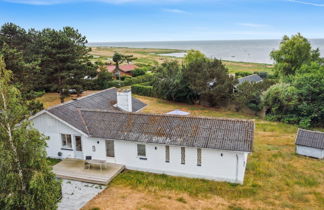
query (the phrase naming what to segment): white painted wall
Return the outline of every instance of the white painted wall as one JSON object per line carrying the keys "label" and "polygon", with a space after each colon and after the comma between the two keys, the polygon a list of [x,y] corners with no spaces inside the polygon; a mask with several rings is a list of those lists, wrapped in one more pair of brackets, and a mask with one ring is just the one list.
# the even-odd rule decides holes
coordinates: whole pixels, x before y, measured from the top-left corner
{"label": "white painted wall", "polygon": [[115,155],[116,163],[125,165],[129,169],[145,171],[156,173],[161,173],[170,175],[191,177],[233,182],[238,183],[243,183],[246,163],[247,159],[247,153],[239,152],[215,150],[213,149],[202,149],[202,165],[197,167],[197,148],[186,147],[185,158],[185,164],[181,164],[181,147],[175,146],[170,146],[170,163],[165,163],[165,145],[153,144],[146,144],[146,156],[147,160],[142,160],[137,155],[137,143],[117,140],[119,141],[115,141]]}
{"label": "white painted wall", "polygon": [[[46,149],[48,157],[55,158],[75,158],[75,147],[74,136],[81,136],[82,146],[84,146],[85,141],[86,137],[79,132],[73,129],[65,124],[54,118],[46,113],[44,113],[31,120],[33,123],[33,127],[37,129],[46,136],[50,137],[49,138],[47,142],[47,147]],[[70,150],[62,149],[62,145],[61,134],[71,134],[72,136],[72,150]],[[62,152],[62,157],[58,156],[58,152]]]}
{"label": "white painted wall", "polygon": [[[132,142],[119,140],[115,140],[115,158],[107,158],[105,140],[97,138],[93,138],[85,136],[56,119],[45,113],[33,119],[34,127],[45,135],[50,137],[48,144],[47,152],[49,157],[59,158],[57,154],[60,150],[63,154],[62,158],[77,158],[74,154],[75,149],[75,145],[73,140],[73,151],[62,150],[61,133],[67,134],[78,135],[82,137],[83,157],[90,156],[94,159],[105,160],[109,162],[125,165],[129,169],[179,176],[210,179],[220,181],[227,181],[237,183],[243,183],[248,154],[247,152],[226,151],[211,149],[202,149],[202,165],[197,167],[197,148],[186,147],[185,158],[185,165],[181,164],[181,147],[170,145],[170,163],[165,163],[165,145],[157,144],[146,144],[146,161],[137,156],[137,142]],[[94,146],[95,151],[92,150]]]}
{"label": "white painted wall", "polygon": [[324,150],[319,149],[315,148],[309,147],[304,146],[296,145],[296,153],[298,154],[307,156],[321,159],[324,159]]}

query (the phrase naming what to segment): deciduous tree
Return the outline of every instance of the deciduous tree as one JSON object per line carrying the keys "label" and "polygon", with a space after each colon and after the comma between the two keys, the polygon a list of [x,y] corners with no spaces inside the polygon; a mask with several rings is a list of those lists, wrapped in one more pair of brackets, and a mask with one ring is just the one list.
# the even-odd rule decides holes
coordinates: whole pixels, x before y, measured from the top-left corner
{"label": "deciduous tree", "polygon": [[23,102],[19,91],[12,84],[10,86],[11,72],[6,70],[2,58],[0,58],[0,152],[0,203],[1,209],[56,209],[61,194],[60,189],[60,184],[55,177],[47,163],[45,147],[46,147],[46,138],[34,129],[32,129],[28,120],[29,114],[26,107]]}
{"label": "deciduous tree", "polygon": [[313,61],[319,61],[320,59],[319,49],[313,50],[309,41],[299,33],[289,38],[288,36],[284,36],[280,44],[280,48],[271,52],[270,56],[275,62],[274,70],[276,74],[280,76],[284,79],[289,79],[289,75],[294,75],[299,68],[304,64],[308,64]]}

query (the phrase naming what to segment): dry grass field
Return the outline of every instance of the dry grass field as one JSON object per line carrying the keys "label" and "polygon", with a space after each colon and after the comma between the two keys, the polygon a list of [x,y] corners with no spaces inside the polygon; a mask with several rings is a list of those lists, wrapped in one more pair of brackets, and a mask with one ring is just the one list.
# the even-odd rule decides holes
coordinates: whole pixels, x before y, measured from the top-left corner
{"label": "dry grass field", "polygon": [[[165,101],[160,99],[140,96],[135,96],[149,105],[142,111],[149,113],[164,113],[176,109],[190,112],[190,115],[216,117],[241,118],[255,119],[256,125],[254,152],[249,156],[244,185],[240,185],[196,179],[192,179],[132,171],[126,171],[119,175],[108,187],[85,206],[83,210],[100,209],[219,209],[317,209],[324,209],[324,161],[296,155],[294,143],[297,127],[292,125],[266,121],[252,115],[241,114],[222,109],[208,108],[196,105],[190,105]],[[42,97],[42,101],[53,106],[54,94],[47,94]],[[45,101],[50,98],[50,103]]]}
{"label": "dry grass field", "polygon": [[[134,48],[123,48],[101,47],[93,47],[90,53],[91,55],[100,56],[94,59],[99,60],[107,60],[107,58],[111,58],[114,53],[117,52],[124,54],[133,55],[138,59],[133,62],[136,64],[145,64],[154,65],[162,63],[169,60],[178,60],[180,63],[182,59],[173,57],[164,56],[158,55],[160,54],[180,52],[184,52],[180,50],[160,49]],[[272,65],[252,63],[240,62],[224,61],[224,63],[231,73],[242,71],[251,72],[251,73],[256,72],[268,72],[270,73],[272,69]]]}
{"label": "dry grass field", "polygon": [[[37,99],[38,100],[43,103],[45,109],[50,108],[48,107],[54,106],[60,104],[60,100],[59,95],[58,93],[47,93]],[[96,92],[98,91],[84,91],[80,97],[82,97]],[[71,96],[66,98],[65,101],[69,101],[78,96],[75,95],[71,95]]]}
{"label": "dry grass field", "polygon": [[249,157],[244,185],[239,185],[195,179],[175,177],[132,171],[127,171],[118,176],[104,191],[83,208],[87,210],[95,208],[106,209],[324,209],[324,161],[295,155],[294,143],[297,126],[265,121],[251,115],[245,115],[225,110],[175,103],[153,98],[139,96],[137,97],[149,105],[142,112],[155,113],[163,113],[176,109],[187,111],[193,115],[215,117],[246,118],[255,119],[256,127],[254,151]]}

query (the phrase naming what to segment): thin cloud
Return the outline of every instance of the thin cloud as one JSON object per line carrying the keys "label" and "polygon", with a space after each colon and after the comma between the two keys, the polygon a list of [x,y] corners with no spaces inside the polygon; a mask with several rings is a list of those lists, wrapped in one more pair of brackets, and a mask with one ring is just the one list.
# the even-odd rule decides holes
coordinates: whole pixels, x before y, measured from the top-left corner
{"label": "thin cloud", "polygon": [[177,9],[163,9],[164,12],[172,13],[181,14],[190,14],[188,12],[183,10]]}
{"label": "thin cloud", "polygon": [[324,7],[324,4],[311,2],[304,1],[294,0],[287,0],[290,2],[297,3],[301,4],[314,6],[317,7]]}
{"label": "thin cloud", "polygon": [[[22,4],[37,5],[51,5],[68,3],[77,2],[98,2],[115,4],[130,3],[131,3],[151,2],[152,3],[156,1],[152,0],[0,0],[0,1],[4,1],[12,3]],[[179,2],[184,0],[165,0],[165,2],[171,2],[169,3],[175,2]]]}
{"label": "thin cloud", "polygon": [[[68,1],[58,0],[49,1],[47,0],[4,0],[4,1],[12,3],[22,4],[39,5],[50,5],[64,3]],[[68,2],[70,2],[69,0]]]}
{"label": "thin cloud", "polygon": [[269,25],[262,24],[248,23],[238,23],[238,25],[247,27],[256,28],[261,28],[266,27]]}

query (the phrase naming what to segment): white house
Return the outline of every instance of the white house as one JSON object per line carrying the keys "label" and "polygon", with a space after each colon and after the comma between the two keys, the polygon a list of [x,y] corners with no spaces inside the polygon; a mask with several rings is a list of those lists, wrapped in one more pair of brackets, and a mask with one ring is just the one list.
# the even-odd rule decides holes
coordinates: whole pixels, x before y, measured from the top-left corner
{"label": "white house", "polygon": [[252,151],[254,132],[254,122],[249,120],[224,119],[170,115],[135,113],[146,105],[131,96],[131,91],[117,92],[117,88],[112,88],[43,111],[32,117],[33,126],[49,138],[47,152],[49,157],[58,158],[74,158],[83,159],[87,156],[91,156],[91,158],[124,165],[129,169],[180,176],[200,178],[237,183],[243,183],[248,154]]}
{"label": "white house", "polygon": [[322,159],[324,159],[324,132],[306,130],[302,129],[298,129],[298,131],[296,139],[296,153],[301,155]]}

